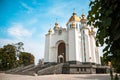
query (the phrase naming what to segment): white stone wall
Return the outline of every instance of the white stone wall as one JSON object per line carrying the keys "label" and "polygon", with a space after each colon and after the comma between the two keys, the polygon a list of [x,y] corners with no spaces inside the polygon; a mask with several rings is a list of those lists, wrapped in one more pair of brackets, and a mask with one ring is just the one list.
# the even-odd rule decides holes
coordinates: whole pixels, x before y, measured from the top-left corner
{"label": "white stone wall", "polygon": [[49,49],[50,45],[50,39],[51,41],[50,37],[51,39],[51,35],[46,34],[45,39],[45,49],[44,58],[44,62],[49,62],[49,53],[50,53]]}
{"label": "white stone wall", "polygon": [[81,36],[80,32],[77,31],[77,37],[76,41],[77,39],[76,44],[77,44],[76,48],[77,48],[76,60],[82,62],[82,58],[81,49]]}
{"label": "white stone wall", "polygon": [[76,29],[72,28],[73,29],[69,29],[69,31],[68,35],[69,33],[68,38],[69,50],[69,61],[75,61],[76,59],[76,46],[75,42],[77,41],[75,41],[76,31],[75,33]]}
{"label": "white stone wall", "polygon": [[89,60],[88,58],[89,62],[93,62],[92,59],[91,49],[92,51],[91,46],[92,43],[90,41],[90,35],[88,33],[88,44],[87,42],[88,45],[89,57],[88,56]]}
{"label": "white stone wall", "polygon": [[91,42],[91,46],[92,50],[91,48],[91,53],[93,57],[92,58],[94,63],[96,63],[96,56],[95,49],[96,47],[94,37],[93,35],[90,36],[91,40],[90,38]]}

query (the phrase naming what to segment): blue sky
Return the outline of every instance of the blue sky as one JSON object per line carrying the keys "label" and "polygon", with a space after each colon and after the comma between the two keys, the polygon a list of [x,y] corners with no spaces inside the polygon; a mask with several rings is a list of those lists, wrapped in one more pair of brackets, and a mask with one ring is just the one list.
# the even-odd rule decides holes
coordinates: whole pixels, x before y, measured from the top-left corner
{"label": "blue sky", "polygon": [[[58,22],[60,26],[65,27],[66,24],[72,14],[74,7],[78,16],[82,16],[80,15],[84,12],[84,14],[87,16],[89,8],[89,0],[0,0],[0,47],[1,47],[6,44],[11,43],[9,44],[14,43],[21,42],[21,40],[24,44],[25,51],[30,52],[34,55],[36,59],[35,60],[37,63],[38,59],[45,57],[44,56],[44,52],[45,34],[48,32],[49,28],[53,28],[57,17],[57,22]],[[82,10],[84,9],[84,11]]]}

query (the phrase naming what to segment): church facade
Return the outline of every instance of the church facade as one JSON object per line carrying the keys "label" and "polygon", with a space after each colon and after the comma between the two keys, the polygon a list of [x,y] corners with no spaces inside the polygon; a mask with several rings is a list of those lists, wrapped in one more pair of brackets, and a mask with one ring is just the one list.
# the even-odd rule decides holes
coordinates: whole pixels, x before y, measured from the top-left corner
{"label": "church facade", "polygon": [[100,64],[100,59],[98,51],[98,48],[96,47],[95,40],[95,33],[94,28],[88,25],[87,24],[87,19],[86,19],[84,14],[83,13],[81,17],[78,17],[76,13],[74,11],[72,15],[66,24],[66,28],[64,28],[60,27],[58,23],[56,22],[54,27],[53,30],[51,28],[45,36],[45,45],[44,62],[48,63],[46,62],[66,63],[64,62],[83,62],[81,63],[87,62],[91,63]]}

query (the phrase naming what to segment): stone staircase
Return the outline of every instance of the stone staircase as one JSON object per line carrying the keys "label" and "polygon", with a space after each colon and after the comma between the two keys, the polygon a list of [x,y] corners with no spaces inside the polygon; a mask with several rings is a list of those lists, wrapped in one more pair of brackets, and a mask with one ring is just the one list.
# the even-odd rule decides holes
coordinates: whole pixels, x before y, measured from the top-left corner
{"label": "stone staircase", "polygon": [[37,72],[38,75],[42,75],[53,74],[61,74],[62,73],[62,69],[63,63],[58,64],[54,65],[53,65],[49,67],[42,69]]}
{"label": "stone staircase", "polygon": [[[35,68],[35,65],[33,64],[24,67],[20,70],[16,72],[14,74],[21,74],[21,75],[33,75],[34,71],[32,71],[32,69],[34,69]],[[30,71],[31,70],[31,71]]]}
{"label": "stone staircase", "polygon": [[34,64],[30,64],[32,65],[24,66],[22,64],[22,66],[12,69],[6,71],[6,73],[15,74],[26,74],[23,72],[25,72],[33,68],[34,68],[35,65]]}
{"label": "stone staircase", "polygon": [[40,75],[47,74],[61,73],[62,71],[62,65],[64,64],[51,63],[47,63],[49,64],[38,65],[36,66],[33,64],[26,66],[22,66],[9,70],[6,71],[6,73],[13,74],[28,75],[32,75],[32,76],[36,74]]}
{"label": "stone staircase", "polygon": [[56,65],[54,64],[49,63],[44,65],[40,65],[34,66],[36,65],[29,67],[25,68],[16,73],[16,74],[29,75],[33,75],[34,76],[38,71],[46,68],[51,66],[52,65]]}
{"label": "stone staircase", "polygon": [[16,68],[5,71],[7,73],[14,73],[20,70],[25,66],[22,65]]}

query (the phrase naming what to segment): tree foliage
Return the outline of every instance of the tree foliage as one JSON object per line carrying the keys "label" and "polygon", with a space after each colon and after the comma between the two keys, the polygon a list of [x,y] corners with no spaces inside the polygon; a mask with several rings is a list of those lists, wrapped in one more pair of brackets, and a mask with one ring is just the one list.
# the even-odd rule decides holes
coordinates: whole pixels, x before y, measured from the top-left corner
{"label": "tree foliage", "polygon": [[102,64],[103,66],[108,64],[108,60],[107,62],[103,57],[100,57],[101,62],[101,66]]}
{"label": "tree foliage", "polygon": [[3,48],[0,48],[0,70],[6,70],[14,68],[21,65],[25,65],[34,64],[34,57],[31,53],[25,52],[20,52],[18,58],[19,56],[19,60],[17,60],[17,55],[16,57],[17,53],[17,51],[16,53],[17,49],[15,45],[8,44],[8,45],[3,46]]}
{"label": "tree foliage", "polygon": [[[88,24],[91,25],[92,25],[98,29],[96,36],[96,40],[97,40],[96,42],[98,46],[104,46],[102,45],[106,44],[106,46],[103,51],[104,53],[104,59],[108,61],[108,60],[111,61],[113,66],[117,72],[120,72],[120,33],[119,35],[120,31],[120,8],[119,3],[120,5],[120,0],[95,0],[93,1],[90,2],[91,11],[90,9],[89,13],[88,17],[87,17],[89,21]],[[112,56],[109,56],[110,55]]]}
{"label": "tree foliage", "polygon": [[15,51],[15,47],[9,44],[7,45],[2,48],[0,48],[0,69],[4,69],[2,70],[6,69],[5,70],[7,69],[14,68],[16,64],[16,56],[14,55],[16,55]]}
{"label": "tree foliage", "polygon": [[34,56],[30,53],[25,52],[21,52],[19,56],[20,65],[21,64],[27,65],[34,64]]}

